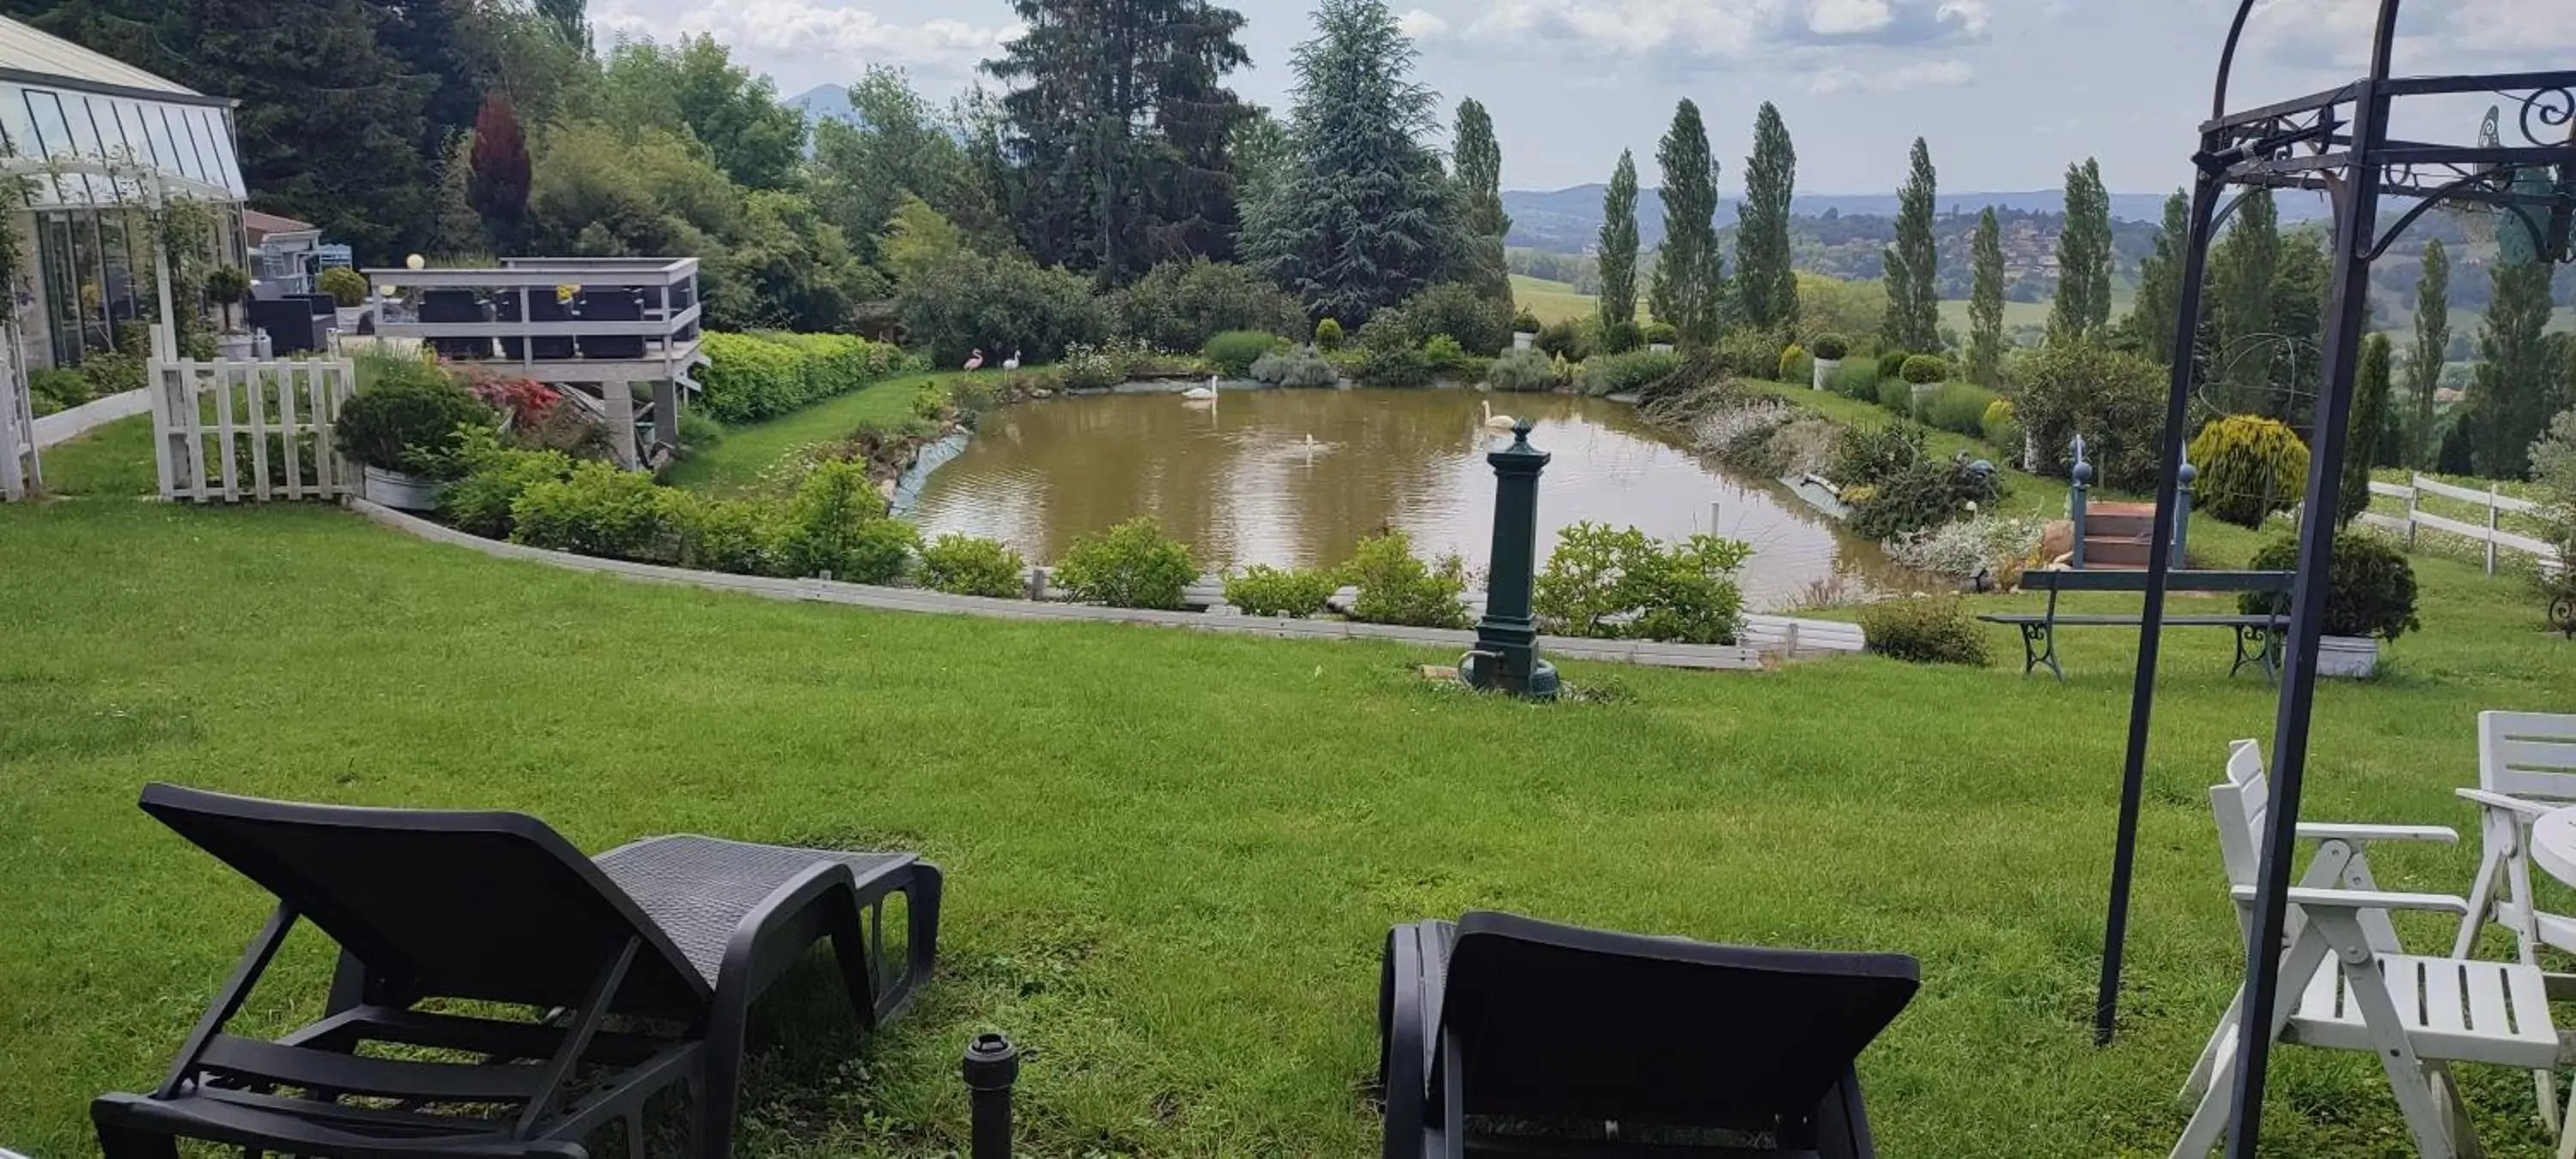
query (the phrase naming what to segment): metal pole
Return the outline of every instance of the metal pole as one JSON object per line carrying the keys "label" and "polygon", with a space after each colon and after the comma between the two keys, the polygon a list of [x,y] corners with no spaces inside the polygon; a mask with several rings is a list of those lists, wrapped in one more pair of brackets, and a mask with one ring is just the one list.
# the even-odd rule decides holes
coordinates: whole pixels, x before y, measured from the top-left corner
{"label": "metal pole", "polygon": [[[2096,1044],[2107,1045],[2115,1037],[2118,999],[2135,863],[2136,832],[2141,808],[2144,770],[2160,651],[2160,632],[2170,568],[2180,552],[2178,521],[2188,406],[2194,378],[2194,356],[2207,262],[2222,184],[2215,175],[2202,171],[2195,184],[2171,370],[2158,487],[2124,765],[2094,1027]],[[2204,138],[2204,154],[2216,145]]]}
{"label": "metal pole", "polygon": [[2246,953],[2245,1008],[2240,1022],[2228,1144],[2228,1159],[2255,1159],[2281,970],[2281,949],[2317,674],[2316,664],[2334,551],[2339,482],[2349,449],[2347,428],[2358,347],[2366,321],[2369,256],[2375,236],[2382,169],[2375,155],[2385,146],[2387,98],[2381,94],[2397,4],[2389,0],[2383,5],[2372,74],[2354,88],[2351,161],[2346,167],[2332,255],[2335,259],[2316,413],[2307,509],[2299,531],[2301,547],[2282,676],[2257,903]]}
{"label": "metal pole", "polygon": [[1549,701],[1557,695],[1559,680],[1554,667],[1538,656],[1532,604],[1536,558],[1538,478],[1552,456],[1529,445],[1530,423],[1525,420],[1516,426],[1513,444],[1486,456],[1498,479],[1485,615],[1478,622],[1475,646],[1461,665],[1461,677],[1470,685]]}
{"label": "metal pole", "polygon": [[1019,1051],[1004,1035],[988,1033],[974,1038],[963,1058],[963,1077],[970,1090],[971,1140],[970,1159],[1010,1159],[1012,1148],[1012,1091],[1019,1069]]}

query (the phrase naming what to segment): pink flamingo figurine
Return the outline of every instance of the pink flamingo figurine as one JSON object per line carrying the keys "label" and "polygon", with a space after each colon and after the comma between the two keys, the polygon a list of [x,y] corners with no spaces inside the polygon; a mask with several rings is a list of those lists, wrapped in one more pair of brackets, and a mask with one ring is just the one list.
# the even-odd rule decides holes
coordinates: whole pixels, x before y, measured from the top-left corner
{"label": "pink flamingo figurine", "polygon": [[963,364],[963,369],[969,372],[979,370],[984,364],[984,353],[979,349],[975,349],[968,360]]}

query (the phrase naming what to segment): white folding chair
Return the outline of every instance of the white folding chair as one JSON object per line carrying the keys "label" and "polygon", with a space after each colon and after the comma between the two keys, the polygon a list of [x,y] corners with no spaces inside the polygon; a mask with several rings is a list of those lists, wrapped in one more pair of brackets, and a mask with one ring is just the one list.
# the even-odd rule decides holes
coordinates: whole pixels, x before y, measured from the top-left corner
{"label": "white folding chair", "polygon": [[[2535,901],[2529,846],[2530,824],[2545,812],[2576,805],[2576,715],[2488,711],[2479,713],[2479,786],[2454,790],[2480,807],[2482,857],[2452,956],[2471,957],[2480,933],[2490,921],[2514,932],[2519,962],[2535,966],[2541,944],[2576,953],[2576,917],[2539,910]],[[2555,1071],[2535,1072],[2537,1100],[2549,1130],[2559,1130]]]}
{"label": "white folding chair", "polygon": [[[2556,1065],[2561,1046],[2548,1009],[2544,976],[2534,966],[2403,954],[2388,913],[2399,910],[2464,913],[2469,903],[2454,896],[2378,891],[2363,853],[2367,843],[2392,841],[2457,841],[2456,834],[2443,827],[2300,823],[2298,836],[2319,843],[2307,872],[2289,892],[2283,963],[2270,1032],[2279,1042],[2371,1052],[2379,1058],[2417,1148],[2424,1159],[2455,1159],[2475,1141],[2447,1068],[2454,1061],[2494,1063],[2536,1070]],[[2243,929],[2251,934],[2268,789],[2259,748],[2249,739],[2232,743],[2225,781],[2210,789],[2223,858]],[[2198,1102],[2171,1159],[2203,1159],[2217,1146],[2226,1126],[2237,1029],[2246,997],[2241,986],[2185,1085],[2184,1097]]]}

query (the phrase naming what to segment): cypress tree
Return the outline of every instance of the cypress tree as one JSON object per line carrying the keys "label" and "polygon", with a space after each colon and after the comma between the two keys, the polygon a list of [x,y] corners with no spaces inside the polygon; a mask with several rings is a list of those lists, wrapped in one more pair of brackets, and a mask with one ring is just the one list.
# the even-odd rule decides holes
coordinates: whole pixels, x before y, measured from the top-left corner
{"label": "cypress tree", "polygon": [[2491,479],[2520,479],[2528,472],[2530,447],[2559,408],[2565,369],[2544,332],[2551,313],[2550,285],[2553,266],[2533,261],[2514,264],[2501,262],[2493,269],[2493,295],[2488,306],[2480,348],[2481,360],[2465,403],[2471,454],[2477,473]]}
{"label": "cypress tree", "polygon": [[1919,353],[1937,353],[1941,348],[1936,290],[1937,246],[1932,231],[1938,180],[1925,141],[1918,136],[1911,147],[1909,179],[1900,190],[1895,244],[1884,252],[1889,303],[1882,327],[1882,340],[1888,349]]}
{"label": "cypress tree", "polygon": [[2181,283],[2189,223],[2189,201],[2179,189],[2168,197],[2152,253],[2141,262],[2139,288],[2130,314],[2122,325],[2127,335],[2140,352],[2170,366],[2175,348],[2179,320]]}
{"label": "cypress tree", "polygon": [[1640,243],[1636,215],[1638,184],[1633,155],[1624,149],[1604,197],[1604,215],[1597,248],[1601,287],[1598,303],[1605,339],[1628,333],[1620,327],[1634,328],[1637,308],[1636,262]]}
{"label": "cypress tree", "polygon": [[1457,108],[1455,126],[1455,177],[1463,204],[1462,225],[1471,245],[1469,279],[1488,299],[1508,304],[1514,298],[1504,252],[1510,220],[1501,203],[1501,153],[1490,115],[1481,103],[1471,98],[1462,101]]}
{"label": "cypress tree", "polygon": [[2211,372],[2220,407],[2232,413],[2255,413],[2269,400],[2272,354],[2268,338],[2274,312],[2270,301],[2282,259],[2277,214],[2271,190],[2257,188],[2246,195],[2225,238],[2210,260],[2216,347]]}
{"label": "cypress tree", "polygon": [[1789,223],[1795,180],[1796,154],[1788,131],[1774,104],[1764,102],[1757,115],[1753,148],[1745,172],[1745,195],[1738,214],[1735,285],[1739,316],[1749,325],[1767,330],[1796,324],[1798,311],[1797,285],[1792,259]]}
{"label": "cypress tree", "polygon": [[1679,101],[1671,126],[1659,144],[1658,157],[1663,177],[1665,241],[1659,254],[1650,299],[1656,318],[1674,325],[1686,342],[1703,346],[1716,340],[1722,324],[1723,260],[1718,250],[1714,217],[1718,205],[1717,172],[1699,109],[1693,101]]}
{"label": "cypress tree", "polygon": [[2004,345],[2004,266],[1998,219],[1991,205],[1981,213],[1972,244],[1973,280],[1970,306],[1971,332],[1967,364],[1968,379],[1976,385],[1992,389],[2001,386]]}
{"label": "cypress tree", "polygon": [[2103,335],[2109,323],[2112,249],[2108,196],[2102,183],[2097,160],[2089,158],[2068,168],[2065,195],[2065,219],[2057,249],[2060,283],[2048,326],[2052,341],[2079,341]]}
{"label": "cypress tree", "polygon": [[2433,469],[2436,394],[2450,345],[2449,302],[2449,263],[2445,246],[2437,239],[2426,242],[2417,292],[2414,341],[2408,365],[2408,383],[2412,404],[2411,419],[2406,425],[2406,465],[2422,469]]}
{"label": "cypress tree", "polygon": [[2337,514],[2339,522],[2349,526],[2370,504],[2368,485],[2387,416],[2392,376],[2391,343],[2385,334],[2373,333],[2364,341],[2354,383],[2354,395],[2349,415],[2349,434]]}

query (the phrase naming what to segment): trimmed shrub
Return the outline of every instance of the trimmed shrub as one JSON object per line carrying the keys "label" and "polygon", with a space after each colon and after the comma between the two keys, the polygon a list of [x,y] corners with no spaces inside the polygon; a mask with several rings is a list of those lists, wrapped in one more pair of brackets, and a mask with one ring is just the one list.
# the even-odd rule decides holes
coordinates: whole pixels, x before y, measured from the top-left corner
{"label": "trimmed shrub", "polygon": [[367,355],[360,360],[372,369],[368,384],[344,403],[333,432],[340,452],[367,466],[449,480],[463,477],[467,467],[456,458],[463,441],[459,428],[491,428],[498,424],[498,415],[439,367],[416,358],[393,355]]}
{"label": "trimmed shrub", "polygon": [[1939,355],[1917,354],[1907,356],[1900,365],[1898,377],[1912,385],[1928,385],[1944,381],[1949,377],[1950,369],[1946,360]]}
{"label": "trimmed shrub", "polygon": [[727,424],[745,424],[787,413],[825,398],[853,392],[873,382],[919,367],[897,347],[846,335],[769,333],[743,334],[709,331],[704,334],[702,348],[710,360],[702,379],[705,389],[699,406],[711,417]]}
{"label": "trimmed shrub", "polygon": [[[2406,631],[2421,628],[2416,613],[2417,583],[2410,564],[2399,550],[2380,537],[2361,531],[2347,530],[2336,533],[2321,631],[2326,635],[2352,637],[2376,636],[2393,642]],[[2263,571],[2296,570],[2300,551],[2295,538],[2284,536],[2263,547],[2249,562],[2248,569]],[[2290,593],[2247,593],[2240,596],[2240,609],[2247,615],[2287,613]]]}
{"label": "trimmed shrub", "polygon": [[2258,529],[2272,511],[2288,509],[2303,500],[2311,453],[2285,423],[2255,415],[2230,415],[2207,423],[2190,443],[2188,457],[2197,471],[2194,493],[2194,509],[2227,522]]}
{"label": "trimmed shrub", "polygon": [[1551,391],[1559,384],[1554,359],[1536,350],[1510,351],[1496,359],[1487,371],[1486,381],[1496,391],[1521,393]]}
{"label": "trimmed shrub", "polygon": [[1990,662],[1986,634],[1958,596],[1883,601],[1863,606],[1858,617],[1870,651],[1909,663],[1943,663],[1982,666]]}
{"label": "trimmed shrub", "polygon": [[1028,565],[1020,554],[997,541],[949,533],[921,549],[920,581],[929,588],[946,593],[1007,599],[1022,594]]}
{"label": "trimmed shrub", "polygon": [[684,492],[677,494],[673,513],[677,531],[679,563],[687,568],[747,575],[775,575],[782,570],[781,548],[785,535],[780,506],[773,500],[713,498]]}
{"label": "trimmed shrub", "polygon": [[1829,380],[1829,389],[1845,397],[1871,404],[1878,402],[1881,377],[1874,362],[1864,359],[1847,359],[1839,365]]}
{"label": "trimmed shrub", "polygon": [[1581,361],[1592,355],[1595,343],[1584,322],[1576,319],[1565,319],[1543,327],[1533,345],[1539,352],[1573,361]]}
{"label": "trimmed shrub", "polygon": [[1876,366],[1879,379],[1900,379],[1904,364],[1909,355],[1902,351],[1888,351],[1879,355]]}
{"label": "trimmed shrub", "polygon": [[1451,554],[1429,564],[1413,555],[1409,536],[1399,530],[1362,540],[1350,562],[1340,571],[1343,578],[1358,589],[1351,616],[1358,621],[1424,627],[1462,628],[1468,625],[1468,613],[1459,600],[1467,585],[1464,560]]}
{"label": "trimmed shrub", "polygon": [[1813,371],[1811,358],[1806,351],[1793,342],[1781,351],[1776,376],[1779,381],[1797,384],[1805,384],[1811,380]]}
{"label": "trimmed shrub", "polygon": [[1511,316],[1511,329],[1516,334],[1539,334],[1542,328],[1534,312],[1526,306],[1520,306],[1515,309]]}
{"label": "trimmed shrub", "polygon": [[1735,577],[1753,550],[1747,543],[1701,534],[1667,547],[1634,527],[1619,529],[1586,522],[1563,529],[1544,571],[1537,577],[1534,609],[1549,631],[1581,636],[1633,638],[1715,644],[1734,643],[1741,623],[1741,594]]}
{"label": "trimmed shrub", "polygon": [[1331,596],[1338,586],[1329,572],[1306,569],[1281,569],[1254,564],[1241,573],[1227,577],[1224,588],[1224,600],[1251,615],[1305,618],[1325,611]]}
{"label": "trimmed shrub", "polygon": [[1294,300],[1250,268],[1196,258],[1159,263],[1133,283],[1109,295],[1107,304],[1115,332],[1161,350],[1199,351],[1217,336],[1228,332],[1257,331],[1265,334],[1293,332],[1302,326],[1303,311]]}
{"label": "trimmed shrub", "polygon": [[1080,600],[1118,607],[1177,610],[1182,607],[1186,587],[1199,576],[1187,546],[1165,534],[1151,515],[1129,519],[1105,531],[1076,537],[1057,570],[1056,581]]}
{"label": "trimmed shrub", "polygon": [[598,557],[656,562],[673,558],[667,541],[673,528],[674,497],[681,493],[658,486],[649,476],[595,461],[575,464],[563,477],[529,484],[511,504],[511,540],[528,545]]}
{"label": "trimmed shrub", "polygon": [[1931,427],[1975,438],[1984,435],[1984,417],[1991,407],[2002,404],[2002,399],[1995,392],[1966,383],[1947,383],[1924,399],[1918,419]]}
{"label": "trimmed shrub", "polygon": [[788,575],[799,577],[823,576],[842,581],[865,584],[886,584],[900,577],[919,541],[911,524],[885,517],[885,507],[862,462],[835,459],[819,463],[804,477],[788,507],[779,554]]}
{"label": "trimmed shrub", "polygon": [[1651,321],[1643,326],[1643,336],[1649,345],[1676,345],[1680,339],[1678,329],[1670,323],[1659,321]]}
{"label": "trimmed shrub", "polygon": [[2080,432],[2086,440],[2099,484],[2118,490],[2139,490],[2155,484],[2166,405],[2167,372],[2152,362],[2090,340],[2055,344],[2033,352],[2021,362],[2011,395],[2018,420],[2031,436],[2038,457],[2026,469],[2061,478],[2068,477],[2070,440]]}
{"label": "trimmed shrub", "polygon": [[1600,353],[1619,354],[1638,350],[1646,346],[1642,328],[1633,321],[1622,321],[1602,327],[1598,347]]}
{"label": "trimmed shrub", "polygon": [[469,533],[495,539],[511,538],[514,526],[513,507],[521,495],[538,484],[565,480],[571,475],[576,461],[563,452],[552,450],[523,450],[504,446],[489,430],[476,429],[467,434],[456,457],[467,472],[447,488],[441,497],[441,512],[451,524]]}
{"label": "trimmed shrub", "polygon": [[1344,340],[1344,330],[1335,319],[1325,318],[1316,323],[1313,334],[1314,345],[1319,350],[1328,352],[1340,349]]}
{"label": "trimmed shrub", "polygon": [[1877,394],[1875,400],[1882,408],[1900,416],[1911,417],[1913,413],[1913,386],[1900,378],[1883,378],[1876,385]]}
{"label": "trimmed shrub", "polygon": [[1850,349],[1849,341],[1842,334],[1826,332],[1814,336],[1811,343],[1813,358],[1829,361],[1838,361],[1846,357]]}
{"label": "trimmed shrub", "polygon": [[317,278],[316,288],[319,292],[330,296],[339,308],[352,308],[364,305],[369,293],[369,286],[364,276],[354,269],[344,266],[334,266],[321,271]]}
{"label": "trimmed shrub", "polygon": [[1246,376],[1254,362],[1282,343],[1267,331],[1239,330],[1220,333],[1208,339],[1201,349],[1202,354],[1220,373],[1237,378]]}
{"label": "trimmed shrub", "polygon": [[1582,377],[1583,391],[1596,396],[1637,392],[1669,377],[1680,369],[1682,359],[1677,353],[1637,350],[1624,354],[1597,356],[1584,363]]}

